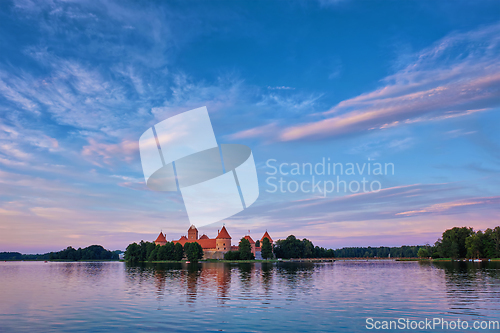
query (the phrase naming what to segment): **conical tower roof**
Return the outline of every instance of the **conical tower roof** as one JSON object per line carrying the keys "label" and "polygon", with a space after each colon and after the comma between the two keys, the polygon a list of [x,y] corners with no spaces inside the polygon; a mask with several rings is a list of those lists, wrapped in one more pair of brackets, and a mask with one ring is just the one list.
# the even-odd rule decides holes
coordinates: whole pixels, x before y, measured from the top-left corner
{"label": "conical tower roof", "polygon": [[220,231],[217,237],[215,238],[218,239],[231,239],[231,237],[228,233],[224,225],[223,227]]}
{"label": "conical tower roof", "polygon": [[155,242],[165,242],[167,241],[165,236],[161,231]]}
{"label": "conical tower roof", "polygon": [[255,241],[248,235],[243,238],[247,239],[250,243],[251,244],[255,244]]}
{"label": "conical tower roof", "polygon": [[264,238],[268,238],[271,243],[273,242],[272,238],[270,236],[267,231],[266,231],[264,235],[263,235],[261,239],[261,244],[262,242],[264,239]]}

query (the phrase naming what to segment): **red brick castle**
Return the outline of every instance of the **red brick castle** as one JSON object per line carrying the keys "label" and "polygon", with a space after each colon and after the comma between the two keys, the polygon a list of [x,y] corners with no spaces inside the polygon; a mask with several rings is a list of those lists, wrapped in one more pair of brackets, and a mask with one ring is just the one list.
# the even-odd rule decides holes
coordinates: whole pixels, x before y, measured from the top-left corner
{"label": "red brick castle", "polygon": [[[192,224],[188,230],[188,236],[183,236],[178,240],[172,241],[175,243],[179,243],[184,246],[188,242],[196,242],[202,246],[204,254],[204,259],[223,259],[225,253],[229,251],[236,251],[240,248],[231,244],[232,239],[224,226],[218,233],[217,238],[210,238],[205,234],[198,238],[198,229]],[[243,237],[250,241],[252,252],[257,259],[261,259],[261,247],[256,247],[256,242],[248,235]],[[167,242],[166,235],[161,232],[155,241],[155,244],[160,245],[165,245]],[[274,241],[266,230],[260,241],[261,245],[264,238],[268,238],[271,243]]]}

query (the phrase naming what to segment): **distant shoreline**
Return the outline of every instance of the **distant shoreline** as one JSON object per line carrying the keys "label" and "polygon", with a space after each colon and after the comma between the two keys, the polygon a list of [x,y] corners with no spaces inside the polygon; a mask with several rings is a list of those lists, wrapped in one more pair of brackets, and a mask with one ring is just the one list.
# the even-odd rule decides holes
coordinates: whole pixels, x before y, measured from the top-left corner
{"label": "distant shoreline", "polygon": [[5,260],[0,260],[0,262],[119,262],[124,260],[112,259],[98,259],[78,260],[58,259],[49,260],[49,259],[43,260],[45,259],[3,259]]}
{"label": "distant shoreline", "polygon": [[[219,259],[221,260],[214,259],[200,260],[197,262],[189,262],[188,260],[174,261],[148,261],[128,262],[124,260],[108,259],[80,260],[56,259],[51,260],[35,259],[22,259],[24,260],[14,259],[0,260],[0,262],[120,262],[146,264],[184,263],[316,263],[342,261],[386,261],[409,262],[473,262],[473,260],[461,258],[456,259],[448,258],[438,258],[434,259],[422,258],[365,258],[353,257],[351,258],[296,258],[277,260],[279,259],[257,260],[259,259],[251,260],[229,260]],[[500,258],[492,258],[490,259],[480,259],[484,262],[499,262]]]}

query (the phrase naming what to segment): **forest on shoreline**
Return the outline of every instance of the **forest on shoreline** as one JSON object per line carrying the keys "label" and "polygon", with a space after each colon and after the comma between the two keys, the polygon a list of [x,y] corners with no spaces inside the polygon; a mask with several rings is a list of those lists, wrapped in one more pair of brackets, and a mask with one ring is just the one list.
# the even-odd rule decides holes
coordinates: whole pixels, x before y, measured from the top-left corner
{"label": "forest on shoreline", "polygon": [[[295,258],[397,258],[448,258],[452,259],[465,258],[500,258],[500,227],[483,231],[475,231],[470,227],[454,227],[443,232],[442,237],[437,240],[434,245],[424,245],[393,247],[345,247],[337,250],[327,249],[314,245],[311,241],[305,238],[301,240],[292,235],[283,240],[277,240],[272,246],[272,253],[266,253],[263,259],[270,258],[290,259]],[[156,244],[141,241],[141,245],[136,244],[137,248],[142,248],[141,252],[136,252],[132,261],[143,261],[182,260],[181,249],[183,245],[177,244],[166,245],[172,248],[165,253],[172,253],[171,255],[166,254],[160,258],[156,252],[151,258],[150,256]],[[253,260],[249,247],[244,238],[240,242],[240,248],[245,248],[244,252],[230,251],[223,257],[227,260]],[[196,261],[203,257],[201,248],[201,253],[186,258]],[[178,246],[179,256],[173,256],[173,250],[174,246]],[[127,251],[124,257],[127,261]],[[156,246],[158,249],[163,248]]]}
{"label": "forest on shoreline", "polygon": [[455,227],[444,231],[441,237],[432,245],[392,247],[349,247],[335,250],[335,258],[371,258],[375,257],[380,258],[398,258],[417,258],[415,257],[438,259],[442,258],[455,259],[465,258],[468,259],[487,259],[500,258],[500,225],[492,229],[488,228],[484,232],[480,230],[475,231],[470,227]]}
{"label": "forest on shoreline", "polygon": [[[305,238],[301,240],[292,235],[283,240],[278,240],[273,244],[262,244],[262,255],[264,259],[278,258],[282,259],[299,258],[428,258],[438,259],[442,258],[457,259],[462,258],[473,259],[480,258],[487,259],[500,258],[500,225],[492,229],[474,231],[472,227],[454,227],[443,232],[442,236],[432,245],[403,246],[399,247],[346,247],[334,250],[316,246],[309,240]],[[131,243],[125,252],[125,261],[180,261],[186,258],[192,261],[197,261],[203,259],[203,250],[198,243],[186,243],[184,247],[178,243],[169,242],[163,246],[156,245],[152,242]],[[61,251],[42,254],[22,254],[18,252],[0,252],[0,260],[65,260],[69,261],[88,260],[118,260],[120,251],[109,251],[98,245],[92,245],[88,247],[75,249],[70,246]],[[239,244],[242,251],[230,251],[224,259],[231,260],[254,260],[250,250],[250,243],[243,237]]]}
{"label": "forest on shoreline", "polygon": [[75,249],[70,246],[63,250],[56,252],[51,252],[43,254],[22,254],[18,252],[0,252],[0,260],[8,261],[34,260],[32,261],[41,260],[64,260],[68,261],[91,260],[119,260],[119,254],[123,251],[110,251],[105,249],[99,245],[92,245],[85,248],[81,248]]}
{"label": "forest on shoreline", "polygon": [[422,247],[419,251],[418,256],[423,258],[427,257],[438,258],[449,258],[453,259],[462,258],[473,259],[486,258],[484,259],[500,258],[500,225],[492,229],[488,228],[484,232],[480,230],[475,231],[470,227],[456,227],[446,230],[433,246],[427,245]]}

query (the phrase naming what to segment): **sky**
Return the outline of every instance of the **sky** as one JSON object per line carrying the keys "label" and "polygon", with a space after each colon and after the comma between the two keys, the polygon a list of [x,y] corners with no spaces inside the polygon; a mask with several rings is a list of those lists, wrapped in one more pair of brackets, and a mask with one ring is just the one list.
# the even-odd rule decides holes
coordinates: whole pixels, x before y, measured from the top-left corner
{"label": "sky", "polygon": [[[158,122],[191,109],[207,106],[218,143],[239,143],[251,147],[257,168],[261,195],[254,204],[235,216],[198,229],[213,238],[224,223],[234,241],[248,233],[256,240],[267,230],[275,240],[292,234],[328,248],[433,244],[445,229],[460,225],[482,230],[500,225],[500,4],[496,1],[354,1],[350,0],[284,1],[47,1],[39,3],[24,1],[0,1],[0,251],[39,253],[95,244],[123,251],[129,243],[155,239],[161,229],[171,241],[185,234],[190,224],[179,192],[153,192],[145,185],[137,142],[143,132]],[[316,165],[323,162],[356,165],[355,174],[328,175],[291,172],[291,163]],[[375,190],[313,191],[306,182],[302,190],[293,191],[294,185],[313,180],[323,183],[342,181],[375,183]],[[389,172],[368,175],[362,165],[373,167],[389,164]],[[282,177],[285,191],[274,190]]]}

